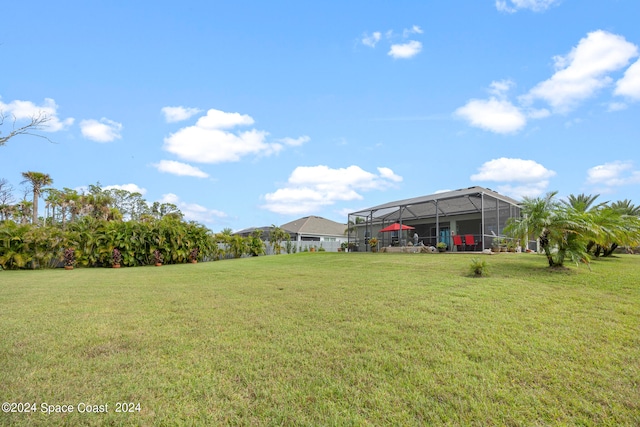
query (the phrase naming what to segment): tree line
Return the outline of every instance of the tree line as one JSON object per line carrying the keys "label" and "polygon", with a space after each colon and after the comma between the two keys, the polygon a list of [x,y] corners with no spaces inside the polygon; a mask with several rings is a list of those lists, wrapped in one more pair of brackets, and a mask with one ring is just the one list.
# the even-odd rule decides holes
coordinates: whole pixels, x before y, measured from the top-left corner
{"label": "tree line", "polygon": [[[65,188],[61,190],[51,187],[53,181],[49,175],[30,171],[22,174],[26,185],[22,199],[16,200],[13,195],[14,189],[6,179],[0,179],[0,267],[7,269],[60,267],[64,262],[87,267],[107,267],[115,264],[115,256],[121,266],[138,266],[154,264],[160,258],[164,264],[184,263],[190,261],[238,258],[244,255],[263,255],[266,248],[259,229],[248,237],[233,235],[228,227],[217,234],[195,221],[185,221],[178,207],[169,203],[148,203],[140,193],[117,189],[104,189],[100,184],[90,185],[82,191]],[[288,234],[274,225],[271,232],[275,254],[280,252],[281,242],[289,238]],[[44,216],[38,216],[39,198],[45,201]]]}

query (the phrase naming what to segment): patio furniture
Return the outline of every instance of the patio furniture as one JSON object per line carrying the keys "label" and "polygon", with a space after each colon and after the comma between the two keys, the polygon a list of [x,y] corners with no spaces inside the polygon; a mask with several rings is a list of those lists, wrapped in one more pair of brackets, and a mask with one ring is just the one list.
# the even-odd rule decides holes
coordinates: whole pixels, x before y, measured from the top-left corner
{"label": "patio furniture", "polygon": [[474,236],[470,234],[466,234],[468,235],[465,235],[465,247],[469,247],[473,246],[473,250],[476,251],[477,242],[475,242]]}
{"label": "patio furniture", "polygon": [[454,235],[453,238],[453,243],[456,247],[458,251],[464,251],[464,245],[462,240],[462,236],[458,235]]}

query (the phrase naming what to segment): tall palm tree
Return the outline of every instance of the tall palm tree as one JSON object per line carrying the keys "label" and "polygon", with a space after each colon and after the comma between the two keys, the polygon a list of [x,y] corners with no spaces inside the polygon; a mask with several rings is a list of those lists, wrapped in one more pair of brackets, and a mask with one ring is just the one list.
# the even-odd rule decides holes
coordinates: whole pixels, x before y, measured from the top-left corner
{"label": "tall palm tree", "polygon": [[63,190],[61,206],[62,225],[65,229],[67,213],[67,209],[69,210],[71,217],[70,219],[73,223],[82,210],[81,197],[76,191],[65,187]]}
{"label": "tall palm tree", "polygon": [[55,225],[56,221],[56,209],[61,206],[62,200],[62,191],[52,188],[46,189],[47,195],[45,199],[47,208],[51,208],[51,218],[50,223]]}
{"label": "tall palm tree", "polygon": [[33,206],[32,223],[37,225],[38,219],[38,201],[43,187],[53,184],[53,179],[47,174],[39,172],[29,171],[27,172],[23,172],[22,175],[25,179],[22,183],[28,183],[31,185],[33,193]]}

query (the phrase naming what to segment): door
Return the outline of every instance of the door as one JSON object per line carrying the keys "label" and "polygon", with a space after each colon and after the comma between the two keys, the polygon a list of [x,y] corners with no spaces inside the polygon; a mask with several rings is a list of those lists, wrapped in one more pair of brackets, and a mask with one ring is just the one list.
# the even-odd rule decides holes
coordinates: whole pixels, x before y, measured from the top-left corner
{"label": "door", "polygon": [[451,239],[450,228],[448,227],[440,227],[440,230],[439,241],[446,243],[448,249],[451,250],[452,246],[451,245]]}

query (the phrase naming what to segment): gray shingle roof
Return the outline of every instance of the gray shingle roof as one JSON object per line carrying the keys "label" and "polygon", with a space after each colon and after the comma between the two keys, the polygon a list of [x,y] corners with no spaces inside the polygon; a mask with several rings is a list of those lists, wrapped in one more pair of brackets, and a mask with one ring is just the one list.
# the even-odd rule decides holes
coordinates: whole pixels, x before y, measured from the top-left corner
{"label": "gray shingle roof", "polygon": [[280,227],[290,233],[321,236],[343,236],[346,228],[346,224],[343,224],[320,217],[316,216],[307,216],[282,225]]}

